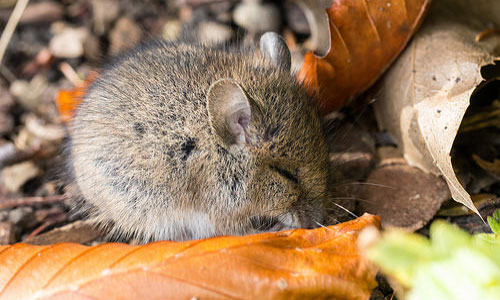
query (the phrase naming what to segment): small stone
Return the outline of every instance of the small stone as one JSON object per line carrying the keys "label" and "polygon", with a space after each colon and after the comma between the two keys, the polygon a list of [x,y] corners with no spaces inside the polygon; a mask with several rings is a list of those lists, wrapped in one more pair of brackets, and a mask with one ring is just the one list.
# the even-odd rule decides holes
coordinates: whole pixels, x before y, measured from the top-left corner
{"label": "small stone", "polygon": [[263,3],[251,1],[246,1],[237,5],[233,13],[233,19],[235,23],[253,33],[260,33],[269,31],[273,31],[277,32],[280,28],[281,24],[281,16],[278,8],[274,4],[268,3]]}
{"label": "small stone", "polygon": [[59,33],[54,36],[51,40],[49,44],[49,48],[51,52],[55,57],[64,58],[76,58],[81,57],[84,53],[84,49],[83,44],[89,33],[84,27],[76,28],[66,27]]}
{"label": "small stone", "polygon": [[118,1],[112,0],[92,0],[92,6],[94,26],[94,30],[98,35],[102,35],[106,33],[110,26],[118,17],[120,13],[120,6]]}
{"label": "small stone", "polygon": [[136,24],[134,20],[126,17],[121,17],[116,23],[114,27],[111,31],[109,35],[110,44],[109,53],[111,55],[115,55],[123,51],[133,47],[138,43],[139,43],[142,37],[142,31],[140,27]]}
{"label": "small stone", "polygon": [[199,24],[197,34],[200,42],[208,44],[222,44],[229,41],[233,35],[233,31],[231,27],[226,25],[214,22],[203,22]]}
{"label": "small stone", "polygon": [[19,208],[12,209],[9,213],[9,221],[15,225],[15,226],[19,226],[22,227],[33,219],[34,215],[33,208],[31,207],[17,207]]}
{"label": "small stone", "polygon": [[162,38],[169,41],[174,41],[178,39],[182,29],[181,23],[177,20],[170,20],[165,22],[162,29]]}
{"label": "small stone", "polygon": [[41,170],[31,161],[27,161],[7,167],[1,170],[1,183],[8,191],[13,192],[18,192],[23,185],[29,180],[41,174]]}
{"label": "small stone", "polygon": [[17,99],[20,104],[29,110],[35,110],[39,104],[40,97],[47,87],[48,85],[48,81],[46,77],[42,74],[38,74],[30,82],[23,80],[17,80],[12,83],[10,87],[10,93]]}
{"label": "small stone", "polygon": [[64,127],[60,125],[54,124],[44,124],[42,120],[37,117],[33,114],[28,114],[25,119],[26,129],[32,134],[43,141],[57,141],[61,140],[65,137],[66,133]]}

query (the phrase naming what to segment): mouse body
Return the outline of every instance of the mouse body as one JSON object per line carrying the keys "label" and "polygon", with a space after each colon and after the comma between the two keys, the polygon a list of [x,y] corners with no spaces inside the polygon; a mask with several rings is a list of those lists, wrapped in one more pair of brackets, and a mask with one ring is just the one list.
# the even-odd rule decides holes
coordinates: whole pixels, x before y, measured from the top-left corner
{"label": "mouse body", "polygon": [[328,155],[319,117],[313,104],[289,70],[290,55],[284,42],[277,34],[269,33],[261,38],[260,49],[238,50],[202,45],[156,41],[123,54],[102,71],[89,88],[70,125],[67,166],[71,174],[71,187],[84,204],[77,209],[100,225],[109,226],[111,234],[143,241],[197,239],[221,235],[240,235],[263,230],[314,226],[324,218],[324,202],[327,192]]}

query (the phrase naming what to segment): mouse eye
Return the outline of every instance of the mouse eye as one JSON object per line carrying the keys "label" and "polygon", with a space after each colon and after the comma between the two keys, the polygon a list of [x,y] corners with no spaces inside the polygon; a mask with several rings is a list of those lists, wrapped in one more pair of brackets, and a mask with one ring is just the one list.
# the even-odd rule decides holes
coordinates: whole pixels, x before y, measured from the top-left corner
{"label": "mouse eye", "polygon": [[280,168],[276,166],[271,166],[271,170],[272,169],[277,172],[282,176],[291,181],[297,184],[299,183],[299,181],[295,175],[288,171]]}

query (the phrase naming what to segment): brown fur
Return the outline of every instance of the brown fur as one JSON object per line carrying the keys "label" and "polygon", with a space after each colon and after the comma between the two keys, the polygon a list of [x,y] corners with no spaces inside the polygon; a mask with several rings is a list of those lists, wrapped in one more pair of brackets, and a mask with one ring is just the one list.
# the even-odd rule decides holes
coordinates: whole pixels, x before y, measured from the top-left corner
{"label": "brown fur", "polygon": [[[204,46],[157,42],[152,45],[135,50],[123,56],[99,76],[78,109],[71,129],[70,164],[75,186],[87,204],[83,210],[101,224],[113,224],[113,232],[145,240],[169,239],[179,240],[229,234],[245,234],[255,230],[254,219],[279,218],[285,225],[311,227],[322,220],[327,187],[327,152],[318,116],[300,86],[287,71],[272,66],[259,51],[232,51]],[[253,104],[249,133],[251,140],[248,144],[224,144],[211,127],[207,111],[207,92],[212,83],[221,78],[231,78],[239,84]],[[296,177],[299,182],[294,182],[289,173]]]}

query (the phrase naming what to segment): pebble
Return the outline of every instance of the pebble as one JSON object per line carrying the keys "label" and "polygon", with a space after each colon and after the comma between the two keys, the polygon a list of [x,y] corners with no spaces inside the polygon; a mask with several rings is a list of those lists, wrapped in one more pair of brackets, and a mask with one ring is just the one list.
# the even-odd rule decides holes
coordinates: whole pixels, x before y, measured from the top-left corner
{"label": "pebble", "polygon": [[49,44],[49,48],[51,52],[55,57],[64,58],[76,58],[81,57],[84,53],[84,49],[83,44],[89,33],[86,28],[81,27],[79,28],[65,27],[61,32],[57,34],[51,39]]}
{"label": "pebble", "polygon": [[15,208],[9,211],[9,221],[15,225],[15,226],[24,227],[21,225],[23,225],[30,222],[34,217],[34,215],[33,208],[28,206],[29,207],[21,207]]}
{"label": "pebble", "polygon": [[281,24],[281,16],[278,8],[274,4],[268,3],[263,3],[252,1],[245,1],[238,4],[233,12],[233,19],[235,23],[253,33],[260,33],[270,31],[279,31]]}
{"label": "pebble", "polygon": [[1,174],[1,183],[8,191],[13,192],[19,192],[22,186],[29,180],[41,174],[41,170],[31,161],[28,161],[20,163],[2,169]]}
{"label": "pebble", "polygon": [[142,36],[142,32],[141,28],[137,25],[135,21],[130,18],[126,17],[121,17],[116,23],[112,30],[110,31],[109,36],[110,43],[109,52],[110,55],[115,55],[127,49],[131,48],[141,41]]}
{"label": "pebble", "polygon": [[30,82],[23,80],[17,80],[12,83],[10,87],[10,92],[17,100],[21,105],[30,110],[35,110],[39,104],[40,97],[45,90],[48,86],[48,81],[44,75],[38,73]]}
{"label": "pebble", "polygon": [[168,22],[167,20],[163,26],[161,36],[166,40],[170,41],[174,41],[178,39],[181,32],[182,28],[181,22],[177,20],[169,20]]}
{"label": "pebble", "polygon": [[233,35],[233,31],[231,27],[227,25],[215,22],[201,22],[198,27],[197,36],[201,43],[212,44],[222,44],[229,41]]}
{"label": "pebble", "polygon": [[110,27],[110,26],[118,17],[120,13],[120,6],[118,1],[112,0],[92,0],[92,7],[93,17],[94,25],[93,23],[94,30],[97,35],[102,35],[106,33]]}

